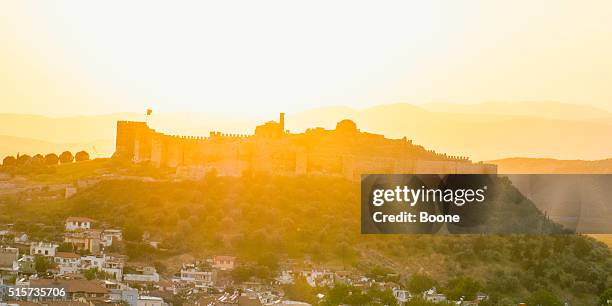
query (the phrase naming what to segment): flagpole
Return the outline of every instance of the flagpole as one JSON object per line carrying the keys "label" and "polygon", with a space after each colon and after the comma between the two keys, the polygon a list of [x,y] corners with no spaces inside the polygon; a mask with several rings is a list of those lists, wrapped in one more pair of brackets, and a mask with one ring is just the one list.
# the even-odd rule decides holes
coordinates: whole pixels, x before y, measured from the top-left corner
{"label": "flagpole", "polygon": [[152,113],[152,109],[148,108],[146,111],[145,120],[145,121],[148,126],[150,116]]}

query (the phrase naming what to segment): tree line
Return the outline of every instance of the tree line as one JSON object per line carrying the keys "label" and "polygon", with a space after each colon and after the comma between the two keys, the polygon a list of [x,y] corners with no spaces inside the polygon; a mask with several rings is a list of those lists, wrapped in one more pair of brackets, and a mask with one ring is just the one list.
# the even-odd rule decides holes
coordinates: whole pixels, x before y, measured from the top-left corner
{"label": "tree line", "polygon": [[90,159],[89,153],[85,151],[80,151],[73,155],[70,151],[64,151],[59,156],[54,153],[50,153],[43,156],[42,154],[37,154],[33,156],[26,154],[18,154],[15,156],[10,155],[3,158],[2,163],[3,167],[37,166],[51,166],[76,162],[86,161]]}

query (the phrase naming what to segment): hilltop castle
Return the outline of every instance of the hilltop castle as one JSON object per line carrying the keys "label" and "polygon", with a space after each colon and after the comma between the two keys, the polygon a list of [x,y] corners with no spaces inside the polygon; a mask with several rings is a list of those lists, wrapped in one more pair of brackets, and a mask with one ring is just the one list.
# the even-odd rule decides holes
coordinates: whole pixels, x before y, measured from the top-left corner
{"label": "hilltop castle", "polygon": [[214,170],[220,175],[240,175],[245,171],[262,172],[286,175],[330,175],[341,176],[351,179],[359,179],[361,174],[378,173],[497,173],[496,165],[480,163],[472,163],[467,157],[449,156],[425,149],[405,138],[399,139],[388,139],[381,135],[360,131],[352,120],[343,120],[338,122],[335,129],[311,128],[300,134],[289,133],[285,129],[283,112],[278,122],[270,121],[256,127],[253,135],[224,134],[212,131],[208,137],[172,136],[157,132],[143,122],[117,121],[117,129],[115,158],[127,159],[137,163],[142,162],[149,162],[157,166],[177,167],[177,172],[195,170],[202,172]]}

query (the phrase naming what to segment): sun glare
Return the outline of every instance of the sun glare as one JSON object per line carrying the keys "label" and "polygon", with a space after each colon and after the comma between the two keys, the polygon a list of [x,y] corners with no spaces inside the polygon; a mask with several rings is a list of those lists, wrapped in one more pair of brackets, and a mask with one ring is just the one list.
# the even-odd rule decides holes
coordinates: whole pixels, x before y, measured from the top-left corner
{"label": "sun glare", "polygon": [[[398,2],[368,3],[355,1],[291,3],[284,1],[207,2],[203,1],[184,2],[170,6],[154,2],[107,1],[93,5],[76,1],[43,2],[21,1],[7,4],[0,25],[0,34],[10,47],[2,50],[2,78],[15,85],[1,92],[3,100],[18,102],[3,108],[7,111],[58,114],[70,114],[139,111],[149,106],[161,111],[188,111],[272,115],[280,110],[295,111],[330,105],[361,107],[383,103],[403,102],[418,103],[433,101],[457,102],[512,101],[544,99],[596,104],[611,99],[609,91],[602,91],[605,81],[610,81],[609,71],[582,61],[567,62],[567,57],[572,51],[609,65],[610,42],[604,45],[600,39],[611,31],[605,13],[610,7],[577,14],[570,4],[529,4],[530,11],[525,11],[526,3],[512,5],[481,2],[468,6],[447,2]],[[547,41],[551,28],[557,27],[554,34],[565,37],[571,49],[563,50],[564,40]],[[568,25],[565,21],[570,13],[583,22]],[[50,101],[61,107],[41,110],[41,106]],[[569,73],[571,77],[563,80],[557,76]],[[578,85],[566,86],[569,81]]]}

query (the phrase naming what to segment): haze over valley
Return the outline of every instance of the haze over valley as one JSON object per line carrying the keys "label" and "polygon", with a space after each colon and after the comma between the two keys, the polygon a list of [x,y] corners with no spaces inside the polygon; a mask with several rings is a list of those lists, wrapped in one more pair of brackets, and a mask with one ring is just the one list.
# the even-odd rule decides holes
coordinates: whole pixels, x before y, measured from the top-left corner
{"label": "haze over valley", "polygon": [[[299,132],[315,127],[334,128],[338,121],[348,118],[354,120],[362,131],[382,134],[391,138],[407,137],[415,143],[443,153],[467,156],[476,161],[517,157],[548,158],[567,160],[599,160],[609,158],[612,151],[612,142],[608,140],[612,132],[612,113],[594,107],[552,102],[532,102],[510,103],[495,102],[468,105],[462,104],[430,103],[417,106],[405,103],[387,104],[361,109],[346,107],[325,107],[297,113],[288,113],[286,125],[291,132]],[[146,121],[144,114],[124,113],[56,118],[37,115],[11,114],[0,114],[0,155],[31,154],[72,150],[86,150],[92,153],[92,157],[109,157],[114,152],[114,139],[117,120]],[[181,135],[208,136],[210,131],[220,131],[226,133],[252,134],[254,126],[262,122],[275,119],[278,114],[272,114],[268,117],[247,117],[202,113],[158,113],[154,109],[149,121],[149,126],[164,133]]]}

